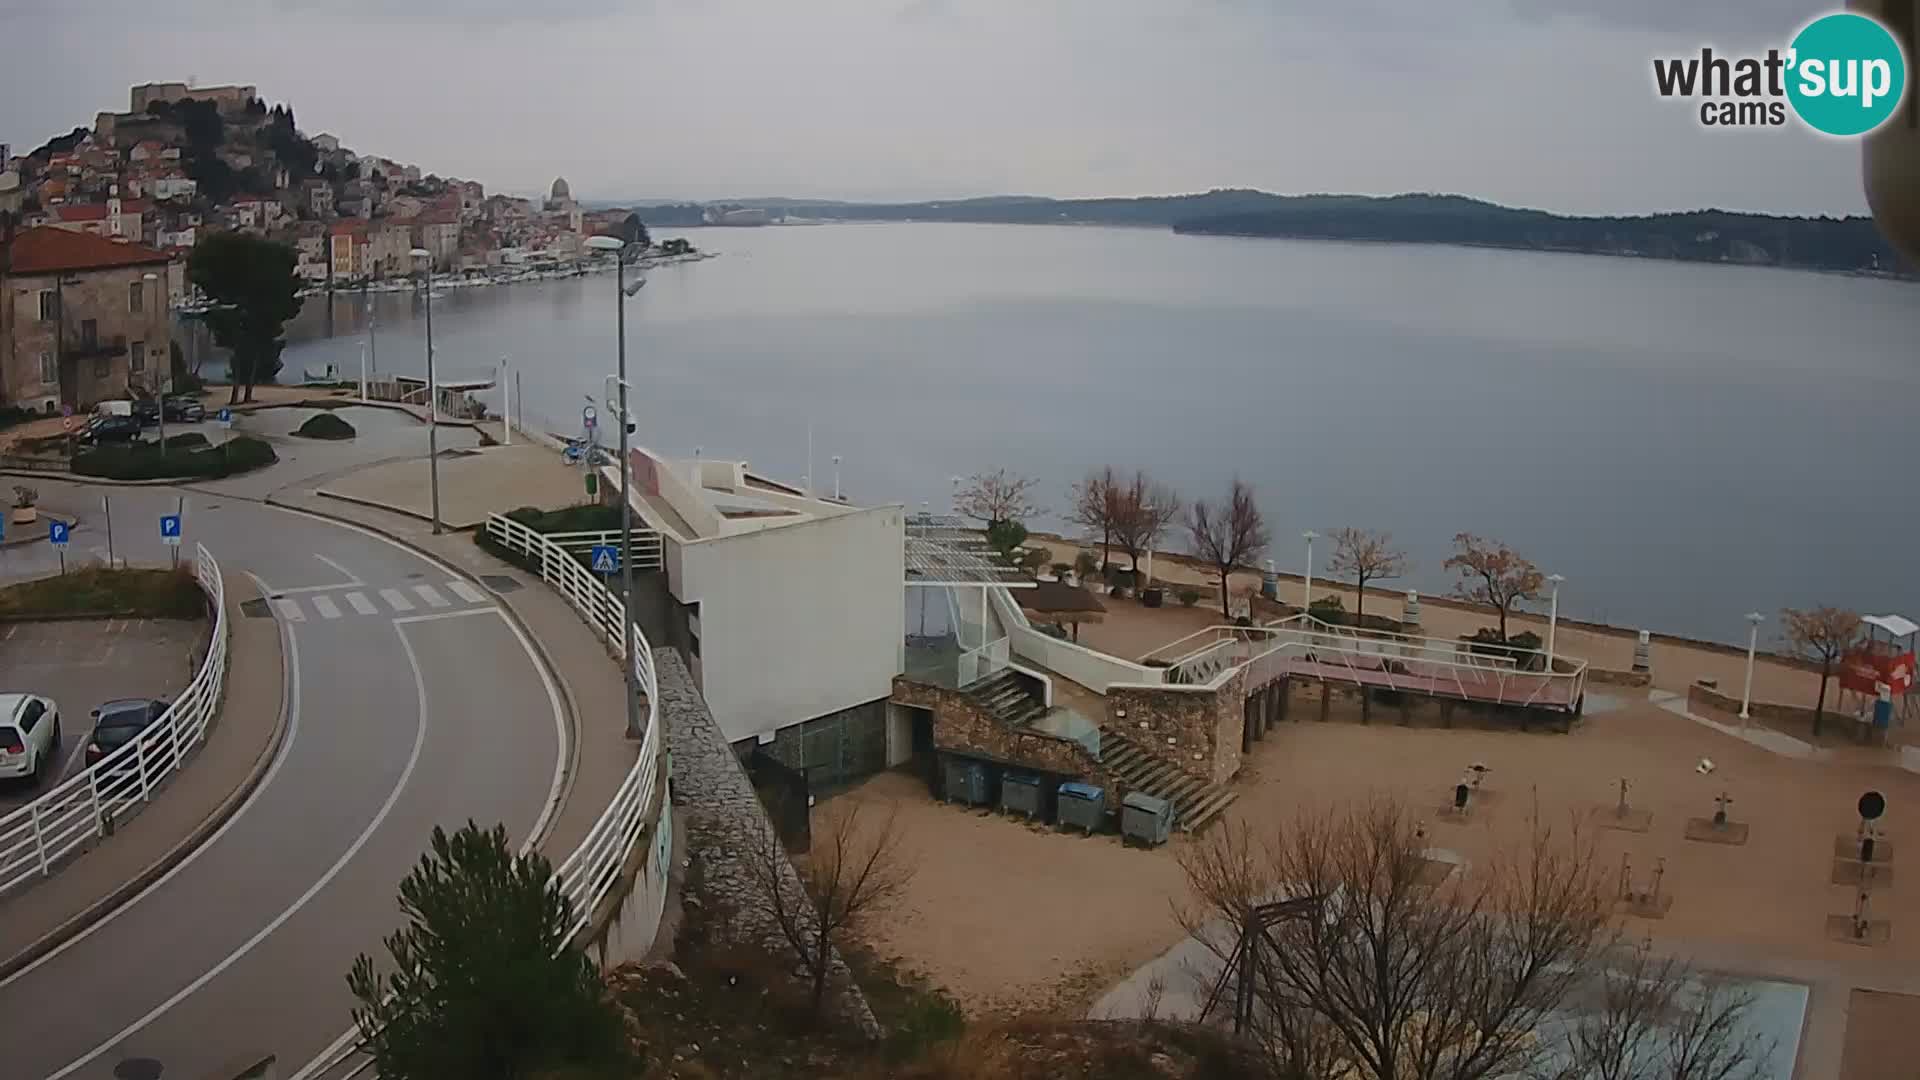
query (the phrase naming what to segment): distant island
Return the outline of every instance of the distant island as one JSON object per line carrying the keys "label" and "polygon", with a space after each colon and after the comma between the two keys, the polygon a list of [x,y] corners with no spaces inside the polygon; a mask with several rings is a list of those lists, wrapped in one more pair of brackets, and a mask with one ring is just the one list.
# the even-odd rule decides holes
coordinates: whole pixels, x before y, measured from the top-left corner
{"label": "distant island", "polygon": [[889,204],[777,199],[661,204],[634,208],[652,226],[688,226],[715,223],[715,213],[755,212],[756,221],[923,221],[1030,224],[1075,224],[1162,227],[1184,234],[1444,244],[1770,266],[1908,278],[1916,276],[1866,217],[1795,217],[1707,210],[1634,216],[1570,216],[1504,206],[1458,195],[1410,194],[1383,197],[1321,194],[1287,196],[1252,190],[1224,189],[1189,195],[1063,200],[1032,196],[997,196],[949,201]]}

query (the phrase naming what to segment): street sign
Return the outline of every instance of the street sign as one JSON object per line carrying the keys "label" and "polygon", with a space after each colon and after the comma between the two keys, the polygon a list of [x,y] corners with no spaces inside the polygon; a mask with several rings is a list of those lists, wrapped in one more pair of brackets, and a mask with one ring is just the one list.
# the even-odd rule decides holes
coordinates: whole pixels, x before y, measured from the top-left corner
{"label": "street sign", "polygon": [[49,522],[49,539],[51,544],[59,548],[63,548],[68,545],[70,538],[70,524],[55,520]]}
{"label": "street sign", "polygon": [[614,545],[594,545],[591,550],[590,564],[594,572],[602,574],[609,574],[619,571],[619,551]]}
{"label": "street sign", "polygon": [[217,422],[224,428],[230,428],[232,423],[232,412],[230,408],[221,408],[216,415]]}
{"label": "street sign", "polygon": [[582,408],[582,417],[583,425],[589,432],[597,427],[597,411],[593,406],[589,405]]}
{"label": "street sign", "polygon": [[160,533],[164,544],[177,547],[181,542],[181,517],[177,514],[160,516]]}
{"label": "street sign", "polygon": [[69,415],[63,419],[63,426],[66,432],[70,434],[76,430],[78,425],[76,419]]}

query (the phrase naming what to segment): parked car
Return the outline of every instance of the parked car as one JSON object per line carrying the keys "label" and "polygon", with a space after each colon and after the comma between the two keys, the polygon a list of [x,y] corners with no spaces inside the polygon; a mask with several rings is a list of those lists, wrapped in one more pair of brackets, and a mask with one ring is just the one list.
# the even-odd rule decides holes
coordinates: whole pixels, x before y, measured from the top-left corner
{"label": "parked car", "polygon": [[205,419],[205,407],[198,398],[187,396],[168,396],[163,403],[164,413],[167,420],[185,422],[199,422]]}
{"label": "parked car", "polygon": [[[117,699],[103,704],[93,711],[94,728],[85,753],[87,766],[95,765],[138,736],[159,720],[169,706],[168,702],[155,699]],[[158,744],[148,752],[148,768],[158,771],[171,764],[172,747]]]}
{"label": "parked car", "polygon": [[55,759],[61,742],[60,719],[56,706],[47,698],[25,693],[0,694],[0,777],[37,781]]}
{"label": "parked car", "polygon": [[159,399],[149,397],[135,400],[132,407],[132,414],[144,425],[152,425],[159,421],[162,409],[162,405]]}
{"label": "parked car", "polygon": [[130,415],[103,415],[92,418],[81,436],[81,442],[89,444],[126,443],[136,441],[140,438],[143,426],[139,419]]}

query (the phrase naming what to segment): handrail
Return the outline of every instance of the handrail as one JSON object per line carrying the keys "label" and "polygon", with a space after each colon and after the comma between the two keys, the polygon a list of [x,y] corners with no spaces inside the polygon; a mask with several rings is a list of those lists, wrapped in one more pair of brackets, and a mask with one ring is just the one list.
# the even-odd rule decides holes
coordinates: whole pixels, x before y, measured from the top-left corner
{"label": "handrail", "polygon": [[61,782],[31,802],[0,817],[0,894],[10,891],[35,878],[50,877],[62,859],[112,831],[116,822],[132,814],[151,799],[155,788],[201,744],[219,703],[227,664],[230,628],[224,605],[224,581],[219,567],[204,545],[196,545],[194,575],[213,610],[213,629],[206,657],[186,688],[151,726],[99,762]]}
{"label": "handrail", "polygon": [[[636,680],[645,693],[645,731],[638,759],[587,834],[555,871],[556,888],[572,903],[575,921],[569,929],[569,941],[583,931],[618,879],[620,872],[649,823],[665,743],[658,715],[658,692],[651,647],[637,625],[626,623],[624,607],[574,555],[552,539],[498,513],[488,515],[485,527],[491,539],[539,564],[541,578],[565,597],[584,621],[594,628],[619,658],[631,657]],[[622,634],[623,623],[630,631],[630,637]]]}

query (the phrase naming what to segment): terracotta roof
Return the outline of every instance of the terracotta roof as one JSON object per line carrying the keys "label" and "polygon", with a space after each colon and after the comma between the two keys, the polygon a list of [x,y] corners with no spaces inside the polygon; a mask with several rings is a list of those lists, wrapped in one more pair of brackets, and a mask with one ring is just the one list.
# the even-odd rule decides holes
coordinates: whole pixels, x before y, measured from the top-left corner
{"label": "terracotta roof", "polygon": [[60,206],[53,208],[54,215],[58,220],[71,222],[103,220],[108,216],[108,208],[102,204],[78,204]]}
{"label": "terracotta roof", "polygon": [[16,235],[10,250],[11,272],[17,274],[39,274],[169,263],[172,257],[164,252],[138,244],[119,242],[90,234],[51,227],[38,227],[23,230]]}

